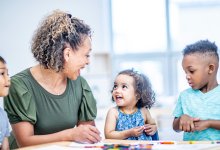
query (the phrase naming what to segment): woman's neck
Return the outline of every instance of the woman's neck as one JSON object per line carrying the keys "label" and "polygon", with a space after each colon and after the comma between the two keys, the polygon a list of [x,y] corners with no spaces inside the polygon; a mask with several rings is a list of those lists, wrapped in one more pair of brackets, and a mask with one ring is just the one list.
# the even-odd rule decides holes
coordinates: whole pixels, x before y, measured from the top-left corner
{"label": "woman's neck", "polygon": [[65,91],[67,83],[67,79],[62,73],[62,72],[59,73],[54,70],[50,69],[46,69],[42,66],[40,65],[36,65],[38,66],[35,66],[30,70],[33,76],[38,83],[46,90],[50,93],[51,93],[55,95],[59,95],[63,93]]}

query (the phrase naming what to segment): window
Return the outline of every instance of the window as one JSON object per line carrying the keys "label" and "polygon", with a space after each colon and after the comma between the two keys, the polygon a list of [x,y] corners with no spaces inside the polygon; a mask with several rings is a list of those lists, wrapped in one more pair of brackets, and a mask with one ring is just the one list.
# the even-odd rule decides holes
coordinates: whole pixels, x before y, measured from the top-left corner
{"label": "window", "polygon": [[114,42],[113,43],[114,49],[116,54],[123,53],[130,53],[145,52],[149,52],[153,50],[156,51],[164,51],[166,47],[166,26],[164,0],[112,0],[112,19],[113,33],[114,37],[113,38]]}
{"label": "window", "polygon": [[216,42],[216,44],[220,46],[219,36],[219,32],[220,20],[218,19],[220,16],[220,3],[219,1],[207,0],[170,0],[170,18],[171,26],[170,28],[172,41],[173,45],[173,49],[178,51],[182,50],[184,46],[190,44],[188,43],[193,43],[201,39],[208,39],[211,41]]}
{"label": "window", "polygon": [[[220,48],[219,32],[220,20],[220,1],[216,0],[112,0],[112,17],[113,53],[113,74],[122,70],[133,67],[146,74],[149,78],[158,96],[176,96],[183,90],[189,87],[185,78],[185,74],[182,69],[181,63],[182,59],[182,51],[186,45],[191,44],[202,39],[208,39],[216,44]],[[219,73],[217,78],[220,78]]]}

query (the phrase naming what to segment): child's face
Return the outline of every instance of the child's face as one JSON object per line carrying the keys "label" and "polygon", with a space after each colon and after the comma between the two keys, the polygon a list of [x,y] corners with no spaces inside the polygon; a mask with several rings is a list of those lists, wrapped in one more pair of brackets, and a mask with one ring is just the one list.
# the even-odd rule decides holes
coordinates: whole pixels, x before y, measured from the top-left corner
{"label": "child's face", "polygon": [[115,80],[112,95],[113,96],[115,103],[116,101],[117,106],[130,106],[134,107],[136,104],[137,103],[135,90],[134,87],[134,81],[133,77],[126,75],[121,74],[117,76]]}
{"label": "child's face", "polygon": [[0,61],[0,96],[7,96],[8,94],[10,83],[10,77],[8,75],[8,68],[7,70],[6,64],[5,64]]}
{"label": "child's face", "polygon": [[186,78],[188,82],[189,86],[190,86],[194,89],[203,90],[203,88],[205,88],[209,81],[209,65],[207,60],[198,54],[191,54],[184,56],[184,57],[182,61],[182,65],[183,69],[184,70],[186,74]]}

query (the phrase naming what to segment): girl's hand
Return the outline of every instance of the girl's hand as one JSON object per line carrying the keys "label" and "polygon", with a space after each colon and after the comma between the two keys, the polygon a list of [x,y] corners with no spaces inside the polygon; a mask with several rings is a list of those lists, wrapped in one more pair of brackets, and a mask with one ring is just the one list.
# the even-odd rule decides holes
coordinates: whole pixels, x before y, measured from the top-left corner
{"label": "girl's hand", "polygon": [[130,131],[131,136],[135,137],[139,137],[143,132],[144,130],[144,126],[138,126],[140,127],[131,128]]}
{"label": "girl's hand", "polygon": [[155,124],[153,125],[149,124],[145,124],[144,126],[144,130],[146,134],[151,136],[155,134],[157,130],[157,126]]}

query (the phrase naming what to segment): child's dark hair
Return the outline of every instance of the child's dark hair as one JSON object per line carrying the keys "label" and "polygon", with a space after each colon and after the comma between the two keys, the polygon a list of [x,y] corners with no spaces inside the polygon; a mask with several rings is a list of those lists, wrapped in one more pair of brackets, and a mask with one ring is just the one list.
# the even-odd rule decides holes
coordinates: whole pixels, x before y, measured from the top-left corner
{"label": "child's dark hair", "polygon": [[202,40],[198,41],[192,44],[186,46],[184,50],[183,49],[183,54],[184,56],[195,53],[199,53],[207,56],[208,54],[209,58],[211,55],[211,57],[215,57],[217,60],[218,62],[219,60],[218,49],[215,43],[213,41],[213,43],[208,40]]}
{"label": "child's dark hair", "polygon": [[6,62],[3,57],[0,56],[0,62],[4,63],[5,65],[6,63]]}
{"label": "child's dark hair", "polygon": [[[127,69],[129,70],[124,70],[118,73],[118,75],[126,75],[130,76],[134,78],[134,87],[135,91],[139,97],[139,99],[136,105],[139,108],[144,107],[149,108],[153,107],[152,106],[155,102],[155,94],[153,90],[152,89],[151,84],[148,78],[148,77],[143,74],[139,73],[133,69]],[[114,102],[113,96],[112,99]]]}

